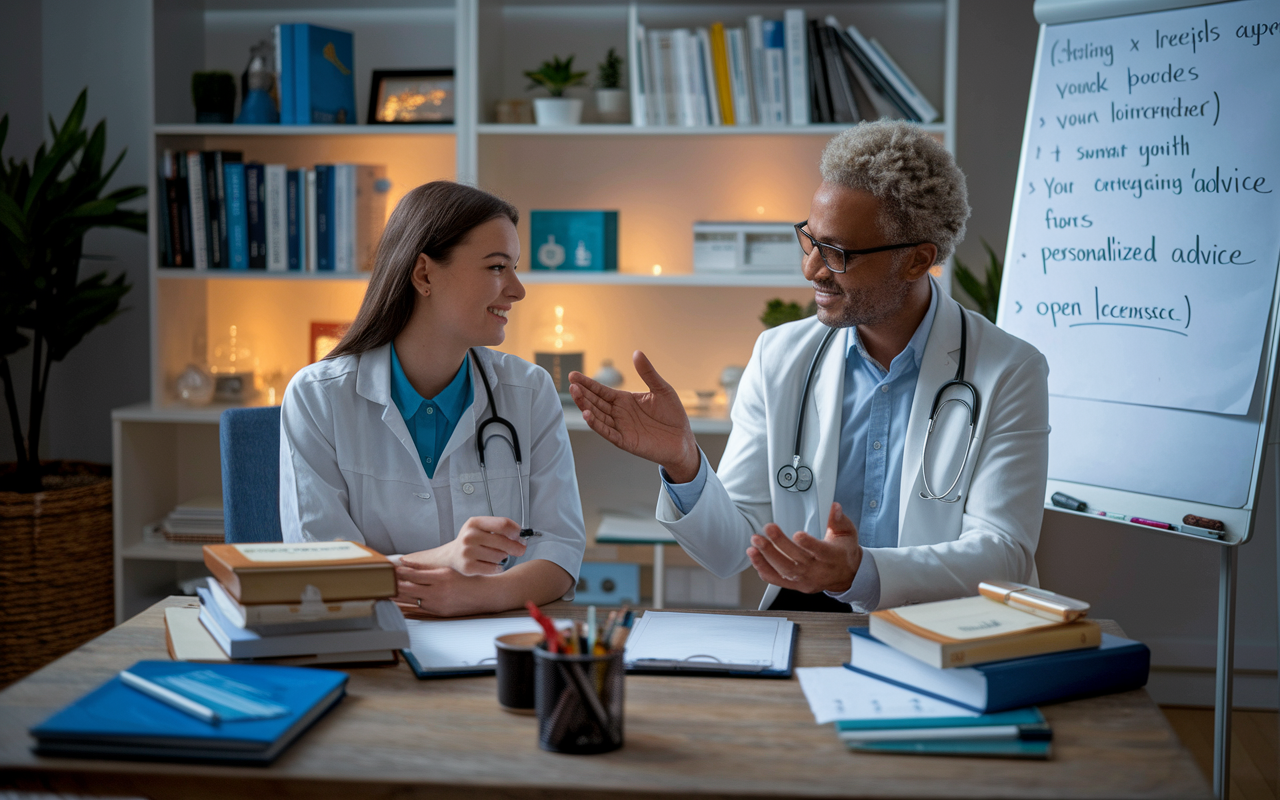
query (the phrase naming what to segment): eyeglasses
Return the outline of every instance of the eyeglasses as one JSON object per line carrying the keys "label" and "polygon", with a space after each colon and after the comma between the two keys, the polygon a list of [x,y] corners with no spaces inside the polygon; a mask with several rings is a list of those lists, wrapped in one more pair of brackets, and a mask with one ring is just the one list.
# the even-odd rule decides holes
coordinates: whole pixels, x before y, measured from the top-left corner
{"label": "eyeglasses", "polygon": [[918,246],[927,242],[904,243],[864,249],[848,250],[818,241],[803,227],[807,225],[808,219],[794,225],[802,251],[806,256],[811,254],[816,246],[826,268],[833,273],[843,273],[847,270],[849,258],[873,253]]}

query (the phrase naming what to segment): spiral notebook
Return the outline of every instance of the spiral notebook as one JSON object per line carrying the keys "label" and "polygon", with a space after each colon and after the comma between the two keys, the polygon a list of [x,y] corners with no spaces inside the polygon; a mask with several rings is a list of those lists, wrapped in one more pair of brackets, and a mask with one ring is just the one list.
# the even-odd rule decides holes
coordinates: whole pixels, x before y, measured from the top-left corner
{"label": "spiral notebook", "polygon": [[628,672],[724,675],[747,677],[791,677],[798,626],[786,618],[715,614],[646,611],[636,622],[626,646],[625,662]]}

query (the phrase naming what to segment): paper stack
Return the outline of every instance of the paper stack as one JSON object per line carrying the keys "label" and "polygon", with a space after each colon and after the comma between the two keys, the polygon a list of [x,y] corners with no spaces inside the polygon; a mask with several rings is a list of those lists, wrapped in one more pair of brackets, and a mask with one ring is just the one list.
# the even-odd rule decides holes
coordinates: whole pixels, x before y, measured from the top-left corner
{"label": "paper stack", "polygon": [[165,517],[160,527],[166,541],[180,543],[207,544],[217,544],[225,541],[225,536],[222,498],[216,494],[191,499],[179,504]]}
{"label": "paper stack", "polygon": [[[397,650],[410,646],[407,625],[397,606],[388,599],[397,593],[393,565],[384,556],[362,545],[350,542],[316,542],[308,543],[264,543],[211,545],[204,547],[205,563],[214,575],[198,592],[201,601],[197,619],[228,659],[290,659],[292,663],[342,663],[395,661]],[[182,614],[167,615],[171,644],[193,642],[189,630],[176,635],[173,626],[182,624]]]}

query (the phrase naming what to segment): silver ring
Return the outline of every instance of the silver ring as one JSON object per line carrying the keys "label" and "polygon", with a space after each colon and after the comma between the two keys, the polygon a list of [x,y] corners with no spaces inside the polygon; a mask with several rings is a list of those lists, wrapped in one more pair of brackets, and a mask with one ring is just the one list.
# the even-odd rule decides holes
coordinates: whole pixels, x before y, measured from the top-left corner
{"label": "silver ring", "polygon": [[418,608],[422,609],[422,599],[417,597],[416,601]]}

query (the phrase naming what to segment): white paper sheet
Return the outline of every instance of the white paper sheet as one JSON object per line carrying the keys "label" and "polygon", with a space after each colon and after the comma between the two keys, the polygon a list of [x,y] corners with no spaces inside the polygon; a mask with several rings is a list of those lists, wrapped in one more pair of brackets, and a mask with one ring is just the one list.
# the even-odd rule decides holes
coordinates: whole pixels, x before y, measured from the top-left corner
{"label": "white paper sheet", "polygon": [[958,717],[978,717],[978,713],[914,692],[910,691],[842,667],[824,667],[820,668],[797,668],[795,671],[818,725],[840,720],[853,720]]}
{"label": "white paper sheet", "polygon": [[[536,621],[527,617],[427,621],[417,620],[406,620],[409,632],[412,653],[424,671],[492,667],[496,661],[495,638],[509,633],[536,632],[542,630]],[[557,628],[562,629],[572,623],[566,620],[554,620]]]}
{"label": "white paper sheet", "polygon": [[736,615],[646,611],[636,624],[626,646],[625,661],[629,665],[647,662],[655,667],[666,663],[688,667],[724,668],[730,666],[747,669],[781,669],[786,668],[794,624],[784,618],[740,616]]}
{"label": "white paper sheet", "polygon": [[1280,121],[1280,50],[1274,38],[1249,35],[1250,25],[1276,16],[1273,0],[1243,1],[1046,27],[1040,43],[1000,303],[1000,326],[1037,347],[1048,359],[1050,392],[1071,397],[1237,415],[1246,413],[1258,372],[1280,249],[1280,152],[1274,140]]}

